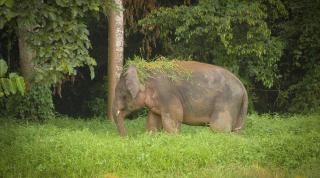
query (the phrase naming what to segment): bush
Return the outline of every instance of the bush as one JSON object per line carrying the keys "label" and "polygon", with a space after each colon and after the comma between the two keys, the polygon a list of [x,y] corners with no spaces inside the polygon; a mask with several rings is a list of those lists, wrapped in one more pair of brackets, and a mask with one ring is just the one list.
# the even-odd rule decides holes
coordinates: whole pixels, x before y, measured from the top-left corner
{"label": "bush", "polygon": [[107,102],[104,98],[96,97],[86,102],[86,107],[87,107],[89,112],[91,116],[99,116],[101,117],[106,116],[106,110],[107,106],[106,102]]}
{"label": "bush", "polygon": [[107,77],[103,77],[101,81],[97,80],[90,84],[90,88],[88,90],[86,94],[85,92],[86,97],[83,97],[85,101],[83,103],[81,107],[82,111],[83,113],[84,111],[84,115],[92,117],[102,117],[106,116],[107,108],[107,97],[108,93],[107,86]]}
{"label": "bush", "polygon": [[7,113],[8,115],[21,119],[35,120],[42,121],[49,118],[53,117],[54,113],[54,109],[52,97],[50,87],[46,85],[37,84],[39,85],[33,84],[28,91],[25,96],[16,95],[8,98],[8,102],[6,103]]}

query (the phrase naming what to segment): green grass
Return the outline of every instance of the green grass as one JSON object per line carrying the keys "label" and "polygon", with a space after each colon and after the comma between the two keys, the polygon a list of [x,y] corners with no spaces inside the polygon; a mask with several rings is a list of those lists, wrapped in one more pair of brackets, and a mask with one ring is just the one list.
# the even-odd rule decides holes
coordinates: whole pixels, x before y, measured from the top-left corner
{"label": "green grass", "polygon": [[140,118],[126,122],[128,137],[124,138],[119,137],[113,124],[107,121],[99,120],[80,120],[64,118],[60,118],[49,120],[44,123],[24,123],[6,119],[0,119],[0,177],[140,177],[245,177],[320,177],[320,114],[313,114],[306,116],[290,116],[250,115],[247,122],[246,127],[240,135],[221,133],[214,133],[208,128],[183,125],[181,135],[171,135],[163,133],[151,135],[145,133],[144,124],[144,118]]}

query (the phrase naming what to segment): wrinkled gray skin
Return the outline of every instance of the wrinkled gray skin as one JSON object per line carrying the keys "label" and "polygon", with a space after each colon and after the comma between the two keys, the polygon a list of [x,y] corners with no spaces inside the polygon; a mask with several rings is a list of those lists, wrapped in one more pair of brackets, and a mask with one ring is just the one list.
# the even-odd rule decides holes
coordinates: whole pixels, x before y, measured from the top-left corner
{"label": "wrinkled gray skin", "polygon": [[238,132],[243,126],[247,112],[248,98],[246,90],[240,80],[227,70],[217,66],[191,61],[182,61],[176,62],[179,67],[191,72],[191,78],[187,80],[169,80],[165,73],[154,75],[147,80],[143,86],[139,81],[136,66],[130,66],[125,73],[121,75],[120,79],[116,87],[116,92],[113,107],[113,116],[119,132],[121,136],[125,136],[124,120],[125,116],[131,112],[139,109],[145,107],[149,109],[146,125],[148,132],[155,132],[163,129],[170,133],[178,133],[181,123],[192,125],[206,125],[216,131],[227,132]]}

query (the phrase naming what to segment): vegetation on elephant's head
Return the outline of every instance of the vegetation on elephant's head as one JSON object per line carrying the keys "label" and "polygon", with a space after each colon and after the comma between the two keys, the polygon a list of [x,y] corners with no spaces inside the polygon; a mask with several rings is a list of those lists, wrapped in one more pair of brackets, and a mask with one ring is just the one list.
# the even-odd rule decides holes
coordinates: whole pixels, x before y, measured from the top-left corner
{"label": "vegetation on elephant's head", "polygon": [[155,60],[149,62],[140,57],[136,56],[130,60],[126,63],[124,72],[125,72],[130,65],[134,65],[137,69],[138,75],[140,82],[144,83],[152,74],[162,73],[166,73],[166,74],[170,80],[187,80],[190,78],[191,72],[181,68],[176,62],[176,60],[163,57],[158,57],[154,59]]}

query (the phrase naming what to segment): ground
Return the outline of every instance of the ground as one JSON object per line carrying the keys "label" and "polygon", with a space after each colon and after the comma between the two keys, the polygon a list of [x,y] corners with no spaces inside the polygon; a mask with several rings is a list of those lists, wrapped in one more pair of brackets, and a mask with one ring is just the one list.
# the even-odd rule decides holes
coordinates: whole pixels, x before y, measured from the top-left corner
{"label": "ground", "polygon": [[213,133],[209,128],[183,125],[180,135],[172,135],[161,133],[152,135],[145,133],[143,116],[126,122],[127,133],[130,135],[125,138],[119,138],[113,123],[100,118],[84,120],[63,117],[48,120],[43,123],[23,122],[6,118],[0,119],[0,177],[123,177],[234,177],[320,177],[320,114],[286,116],[278,115],[261,115],[251,114],[248,118],[245,128],[240,135],[225,133]]}

